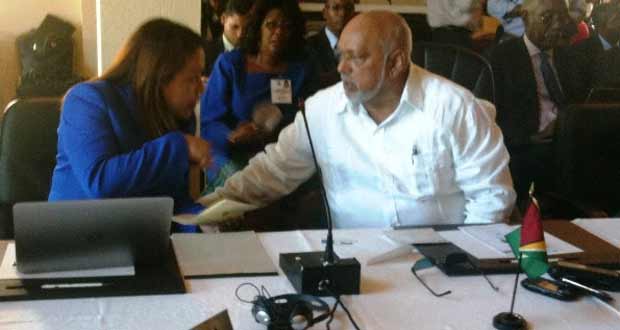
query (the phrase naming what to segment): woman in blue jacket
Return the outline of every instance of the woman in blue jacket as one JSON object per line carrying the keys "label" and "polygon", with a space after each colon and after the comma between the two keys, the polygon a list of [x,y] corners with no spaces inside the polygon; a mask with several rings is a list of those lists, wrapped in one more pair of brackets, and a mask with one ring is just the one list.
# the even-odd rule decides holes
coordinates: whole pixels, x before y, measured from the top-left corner
{"label": "woman in blue jacket", "polygon": [[191,166],[207,167],[211,162],[210,147],[207,142],[193,135],[195,124],[194,108],[203,90],[201,75],[204,65],[204,55],[201,38],[188,28],[165,19],[154,19],[143,24],[130,38],[110,68],[100,78],[74,86],[64,98],[58,134],[57,164],[54,170],[49,201],[87,199],[158,196],[171,196],[175,202],[175,212],[196,212],[201,208],[189,197],[188,184],[188,171]]}
{"label": "woman in blue jacket", "polygon": [[214,65],[207,89],[201,100],[201,136],[212,144],[213,152],[213,163],[207,171],[208,191],[222,184],[226,178],[247,164],[248,159],[263,148],[267,142],[274,141],[280,129],[293,121],[300,102],[314,91],[318,83],[318,74],[304,57],[304,36],[305,30],[304,19],[296,0],[264,0],[256,3],[246,34],[241,41],[240,49],[221,54]]}

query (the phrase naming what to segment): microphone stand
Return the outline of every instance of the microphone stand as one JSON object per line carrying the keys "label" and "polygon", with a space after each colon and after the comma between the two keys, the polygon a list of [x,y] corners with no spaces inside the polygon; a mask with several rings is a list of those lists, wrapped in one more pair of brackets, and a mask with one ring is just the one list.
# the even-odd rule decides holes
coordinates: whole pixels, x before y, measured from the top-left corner
{"label": "microphone stand", "polygon": [[319,181],[320,190],[327,222],[327,229],[326,246],[324,252],[312,252],[286,253],[280,254],[279,265],[289,280],[298,293],[320,296],[328,296],[346,294],[359,294],[360,272],[361,267],[358,261],[354,258],[341,259],[335,254],[333,246],[333,225],[330,208],[326,193],[321,169],[318,163],[306,116],[305,109],[302,105],[301,111],[314,163]]}

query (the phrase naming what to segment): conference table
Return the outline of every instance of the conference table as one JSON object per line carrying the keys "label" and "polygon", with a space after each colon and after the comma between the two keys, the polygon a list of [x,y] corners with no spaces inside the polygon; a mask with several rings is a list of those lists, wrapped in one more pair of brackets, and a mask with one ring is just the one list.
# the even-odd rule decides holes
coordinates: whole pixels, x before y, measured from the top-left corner
{"label": "conference table", "polygon": [[[361,295],[343,296],[342,300],[361,329],[472,330],[494,329],[491,322],[495,314],[509,310],[515,275],[490,275],[490,279],[500,290],[495,292],[481,276],[448,277],[435,267],[420,271],[419,275],[435,290],[452,290],[451,294],[441,297],[432,296],[412,274],[410,268],[420,256],[416,252],[377,264],[365,265],[370,258],[395,247],[383,234],[382,229],[335,230],[335,250],[342,257],[356,257],[362,265],[361,276]],[[240,284],[248,282],[265,287],[271,295],[293,293],[293,288],[281,272],[279,276],[237,277],[187,280],[187,294],[6,302],[0,302],[0,329],[22,330],[41,329],[167,329],[189,329],[225,309],[229,312],[234,329],[242,330],[265,329],[263,325],[256,323],[251,313],[252,305],[238,300],[234,291]],[[524,316],[530,329],[541,330],[620,330],[620,293],[611,293],[616,302],[609,306],[591,297],[584,297],[572,302],[563,302],[528,291],[519,286],[514,310]],[[326,236],[324,230],[268,232],[257,235],[276,266],[279,253],[320,250],[325,248],[321,241]],[[353,329],[344,312],[339,308],[330,329]],[[252,290],[245,288],[239,292],[245,299],[254,294]],[[325,329],[325,323],[319,323],[312,329]],[[3,255],[5,242],[0,242],[0,255]],[[332,305],[335,299],[327,298],[327,302]]]}

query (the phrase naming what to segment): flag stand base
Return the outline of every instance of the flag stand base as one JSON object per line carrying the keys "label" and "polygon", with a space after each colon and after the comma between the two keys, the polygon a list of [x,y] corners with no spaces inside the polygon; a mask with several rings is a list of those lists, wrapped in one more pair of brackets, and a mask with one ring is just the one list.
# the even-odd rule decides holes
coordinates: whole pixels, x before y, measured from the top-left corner
{"label": "flag stand base", "polygon": [[496,315],[493,319],[493,325],[496,329],[501,330],[522,330],[526,329],[527,324],[524,318],[520,314],[505,312],[503,312]]}

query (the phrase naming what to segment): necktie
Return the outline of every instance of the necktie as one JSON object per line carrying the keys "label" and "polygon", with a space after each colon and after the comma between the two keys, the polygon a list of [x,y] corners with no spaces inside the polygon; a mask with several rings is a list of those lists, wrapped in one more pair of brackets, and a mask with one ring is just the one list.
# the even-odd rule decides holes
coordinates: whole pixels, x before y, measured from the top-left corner
{"label": "necktie", "polygon": [[561,88],[551,64],[549,59],[549,55],[545,52],[541,52],[541,62],[540,67],[544,82],[552,101],[559,106],[564,104],[565,98]]}

